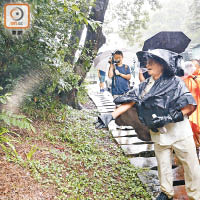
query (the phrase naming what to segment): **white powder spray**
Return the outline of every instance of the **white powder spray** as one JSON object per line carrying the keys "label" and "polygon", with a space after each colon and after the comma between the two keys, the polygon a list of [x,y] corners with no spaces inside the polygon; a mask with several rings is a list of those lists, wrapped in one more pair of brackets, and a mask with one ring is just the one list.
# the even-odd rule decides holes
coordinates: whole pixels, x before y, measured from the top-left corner
{"label": "white powder spray", "polygon": [[9,112],[17,113],[19,110],[19,108],[23,102],[27,95],[30,95],[36,87],[49,77],[49,73],[39,70],[33,70],[35,71],[31,71],[29,74],[25,75],[23,79],[17,82],[16,86],[14,88],[12,92],[11,90],[11,95],[8,99],[8,100],[7,104],[3,105],[2,108],[4,110],[11,111]]}

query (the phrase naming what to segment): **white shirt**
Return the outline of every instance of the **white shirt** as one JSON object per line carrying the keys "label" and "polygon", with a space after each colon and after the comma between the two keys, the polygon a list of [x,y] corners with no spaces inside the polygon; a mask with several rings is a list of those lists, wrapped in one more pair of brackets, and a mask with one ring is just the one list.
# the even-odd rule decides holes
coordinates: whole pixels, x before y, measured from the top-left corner
{"label": "white shirt", "polygon": [[[186,116],[184,116],[184,120],[179,122],[174,123],[170,123],[166,125],[165,124],[166,131],[167,129],[166,133],[154,132],[150,130],[151,138],[154,143],[157,143],[161,145],[170,145],[176,142],[184,139],[188,137],[193,135],[193,134],[188,117]],[[150,83],[148,83],[141,96],[143,96],[148,93],[153,85],[154,85],[155,81],[151,76],[149,82]]]}
{"label": "white shirt", "polygon": [[142,90],[141,96],[142,98],[149,92],[153,85],[154,85],[155,81],[152,76],[151,76],[148,83],[145,88],[143,92]]}

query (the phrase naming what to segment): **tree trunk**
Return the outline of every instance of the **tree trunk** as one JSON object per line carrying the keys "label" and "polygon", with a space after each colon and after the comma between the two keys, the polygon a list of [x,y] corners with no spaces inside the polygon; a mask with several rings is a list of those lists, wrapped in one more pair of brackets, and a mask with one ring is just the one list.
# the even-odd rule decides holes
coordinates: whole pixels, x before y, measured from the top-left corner
{"label": "tree trunk", "polygon": [[[69,54],[66,53],[64,60],[66,62],[68,61],[73,64],[75,59],[75,55],[78,49],[82,34],[85,27],[84,24],[78,25],[80,24],[76,24],[72,29],[72,31],[71,36],[69,41],[70,41],[68,45],[69,49]],[[81,12],[85,14],[86,15],[90,14],[89,13],[89,6],[87,5],[90,5],[91,0],[87,0],[86,3],[87,6],[81,8]]]}
{"label": "tree trunk", "polygon": [[66,54],[64,60],[66,62],[68,61],[73,64],[74,62],[76,52],[78,49],[79,43],[84,29],[84,25],[79,26],[75,27],[70,38],[70,42],[68,46],[69,46],[69,54]]}
{"label": "tree trunk", "polygon": [[77,97],[78,90],[75,88],[73,88],[73,89],[68,92],[69,93],[63,93],[62,91],[61,96],[61,102],[64,104],[66,104],[76,109],[81,110],[82,108],[82,107],[79,103]]}
{"label": "tree trunk", "polygon": [[[80,75],[81,79],[80,78],[79,84],[81,84],[84,80],[88,71],[89,71],[91,67],[92,66],[88,64],[88,60],[85,59],[85,57],[91,58],[90,59],[90,61],[94,59],[96,56],[99,49],[106,41],[106,39],[102,32],[102,27],[98,27],[96,31],[93,30],[91,26],[88,26],[85,45],[86,51],[82,53],[85,56],[80,56],[74,68],[74,72],[79,75]],[[108,5],[109,0],[97,0],[96,2],[96,6],[92,8],[90,18],[94,20],[95,21],[100,21],[103,25],[105,13]]]}
{"label": "tree trunk", "polygon": [[[102,27],[98,27],[96,31],[95,32],[89,24],[87,31],[84,49],[81,54],[81,55],[76,63],[74,68],[74,72],[80,76],[79,84],[80,86],[85,79],[86,75],[89,71],[91,67],[91,62],[96,56],[99,49],[106,41],[106,39],[102,32]],[[108,4],[109,0],[96,0],[95,5],[92,9],[91,11],[90,18],[91,19],[95,21],[99,21],[103,23],[105,14]],[[76,109],[80,109],[80,105],[78,104],[77,97],[78,90],[74,88],[72,90],[67,93],[63,99],[63,103],[65,103],[71,106]]]}

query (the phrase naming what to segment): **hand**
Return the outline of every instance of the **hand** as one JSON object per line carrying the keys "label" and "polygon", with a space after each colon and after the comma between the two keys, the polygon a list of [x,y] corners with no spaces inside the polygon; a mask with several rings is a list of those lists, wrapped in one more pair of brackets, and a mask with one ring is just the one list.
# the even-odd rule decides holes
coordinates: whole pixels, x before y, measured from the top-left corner
{"label": "hand", "polygon": [[122,74],[117,70],[115,70],[115,74],[118,75]]}
{"label": "hand", "polygon": [[112,58],[110,58],[108,62],[111,66],[112,64]]}
{"label": "hand", "polygon": [[140,67],[139,69],[139,73],[142,74],[143,74],[143,71]]}
{"label": "hand", "polygon": [[170,115],[166,115],[168,116],[158,116],[160,117],[156,116],[158,117],[152,119],[152,128],[160,128],[167,124],[171,122],[173,122],[173,120]]}
{"label": "hand", "polygon": [[152,128],[160,128],[169,123],[175,123],[181,121],[185,120],[184,119],[184,117],[181,111],[175,110],[177,111],[172,112],[169,114],[165,116],[157,116],[157,117],[152,119]]}

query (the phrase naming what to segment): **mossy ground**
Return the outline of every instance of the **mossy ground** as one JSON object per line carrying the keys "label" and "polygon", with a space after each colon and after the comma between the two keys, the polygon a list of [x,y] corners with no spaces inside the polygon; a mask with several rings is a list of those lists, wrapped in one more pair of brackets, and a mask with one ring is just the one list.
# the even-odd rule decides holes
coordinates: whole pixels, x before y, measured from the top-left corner
{"label": "mossy ground", "polygon": [[114,141],[111,134],[106,130],[96,130],[93,124],[95,120],[96,113],[91,107],[80,111],[65,106],[50,112],[46,111],[45,118],[41,117],[44,111],[39,110],[29,111],[33,120],[33,124],[36,129],[36,133],[24,132],[17,131],[22,137],[16,138],[14,143],[18,154],[18,158],[14,158],[7,156],[7,161],[2,153],[1,161],[1,184],[0,195],[2,200],[6,199],[19,200],[28,199],[35,200],[48,200],[52,199],[73,200],[139,200],[143,199],[148,200],[152,199],[139,179],[137,175],[139,169],[135,168],[124,155],[120,147]]}

